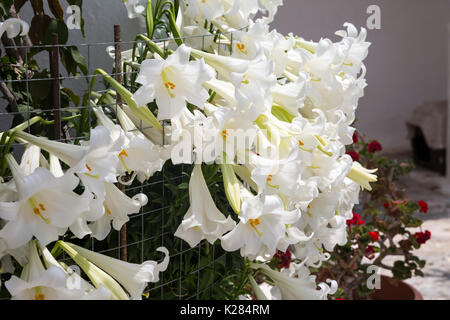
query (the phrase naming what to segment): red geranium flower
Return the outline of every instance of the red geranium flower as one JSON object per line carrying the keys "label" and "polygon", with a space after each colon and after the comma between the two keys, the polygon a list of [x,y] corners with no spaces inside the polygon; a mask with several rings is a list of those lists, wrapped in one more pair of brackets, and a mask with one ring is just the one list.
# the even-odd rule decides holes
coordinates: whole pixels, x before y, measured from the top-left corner
{"label": "red geranium flower", "polygon": [[379,233],[376,231],[370,231],[368,232],[371,238],[372,242],[374,242],[378,240],[379,238]]}
{"label": "red geranium flower", "polygon": [[428,230],[424,231],[426,232],[416,232],[413,236],[417,242],[417,243],[422,244],[426,243],[431,237],[431,232]]}
{"label": "red geranium flower", "polygon": [[352,140],[353,138],[353,143],[357,143],[358,141],[358,136],[356,132],[356,130],[353,134]]}
{"label": "red geranium flower", "polygon": [[384,208],[387,208],[385,209],[389,208],[389,202],[387,202],[383,204]]}
{"label": "red geranium flower", "polygon": [[279,269],[285,268],[289,268],[291,261],[291,257],[292,257],[291,253],[289,249],[287,249],[286,252],[283,252],[278,250],[274,257],[280,260],[280,262],[277,267]]}
{"label": "red geranium flower", "polygon": [[350,150],[345,153],[349,155],[350,155],[353,161],[359,161],[359,156],[358,152],[351,150]]}
{"label": "red geranium flower", "polygon": [[372,260],[375,256],[375,251],[373,246],[371,245],[370,245],[366,248],[365,252],[365,256],[369,259]]}
{"label": "red geranium flower", "polygon": [[371,141],[368,145],[368,151],[372,153],[377,152],[375,151],[380,151],[382,150],[382,146],[381,145],[378,141],[374,140],[375,141]]}
{"label": "red geranium flower", "polygon": [[416,203],[419,205],[420,209],[421,212],[426,213],[428,212],[428,206],[427,202],[426,202],[422,200],[421,200]]}
{"label": "red geranium flower", "polygon": [[348,219],[346,222],[349,227],[353,225],[361,225],[365,223],[365,220],[362,220],[359,214],[354,212],[353,213],[353,217],[352,219]]}

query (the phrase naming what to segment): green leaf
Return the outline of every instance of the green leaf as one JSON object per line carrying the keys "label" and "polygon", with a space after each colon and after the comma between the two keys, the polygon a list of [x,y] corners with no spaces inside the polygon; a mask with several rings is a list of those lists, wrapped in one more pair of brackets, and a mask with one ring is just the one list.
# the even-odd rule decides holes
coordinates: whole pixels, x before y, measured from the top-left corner
{"label": "green leaf", "polygon": [[68,29],[64,21],[55,19],[51,19],[51,20],[46,30],[45,44],[49,45],[53,44],[52,37],[52,33],[56,33],[58,37],[58,44],[63,44],[67,43],[68,39]]}
{"label": "green leaf", "polygon": [[[52,20],[50,16],[43,14],[45,15],[35,15],[32,20],[31,23],[30,27],[29,36],[33,44],[36,45],[42,44],[46,38],[46,29],[47,31],[49,25]],[[42,52],[42,49],[37,50]]]}
{"label": "green leaf", "polygon": [[71,89],[67,88],[61,88],[62,93],[65,93],[75,105],[76,106],[78,106],[80,102],[80,97],[75,94]]}
{"label": "green leaf", "polygon": [[35,15],[40,15],[44,14],[43,1],[41,0],[30,0],[31,2],[32,7]]}
{"label": "green leaf", "polygon": [[48,0],[48,5],[52,13],[55,17],[56,18],[62,20],[64,19],[64,12],[59,1],[60,0]]}
{"label": "green leaf", "polygon": [[79,68],[82,72],[82,73],[86,75],[88,72],[85,58],[84,57],[75,46],[72,46],[68,48],[70,48],[70,52],[72,55],[73,60],[76,62]]}

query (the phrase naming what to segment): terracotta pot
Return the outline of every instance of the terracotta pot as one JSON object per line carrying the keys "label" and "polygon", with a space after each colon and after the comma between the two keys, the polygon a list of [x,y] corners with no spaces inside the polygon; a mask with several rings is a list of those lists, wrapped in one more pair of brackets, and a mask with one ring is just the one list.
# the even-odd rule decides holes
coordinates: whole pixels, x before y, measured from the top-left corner
{"label": "terracotta pot", "polygon": [[[376,290],[376,291],[364,299],[369,300],[424,300],[422,295],[413,287],[405,282],[397,280],[393,278],[381,275],[381,288]],[[354,295],[357,296],[356,291]]]}

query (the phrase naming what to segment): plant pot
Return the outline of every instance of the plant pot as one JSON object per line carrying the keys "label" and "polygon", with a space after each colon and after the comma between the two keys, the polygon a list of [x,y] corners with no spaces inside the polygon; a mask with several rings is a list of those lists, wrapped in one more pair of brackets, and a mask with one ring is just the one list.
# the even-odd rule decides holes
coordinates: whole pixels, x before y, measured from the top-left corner
{"label": "plant pot", "polygon": [[[364,298],[358,298],[365,300],[424,300],[422,295],[415,288],[403,281],[400,281],[388,276],[381,275],[380,283],[382,288],[376,290],[375,292]],[[356,291],[353,296],[357,296]]]}

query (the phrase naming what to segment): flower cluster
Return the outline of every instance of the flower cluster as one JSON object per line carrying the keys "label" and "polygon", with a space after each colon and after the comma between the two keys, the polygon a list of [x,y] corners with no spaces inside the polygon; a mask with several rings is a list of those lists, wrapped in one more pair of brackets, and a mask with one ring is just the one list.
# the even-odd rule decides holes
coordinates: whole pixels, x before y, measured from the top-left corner
{"label": "flower cluster", "polygon": [[[13,175],[11,195],[0,204],[0,216],[6,224],[0,231],[0,240],[4,240],[9,251],[28,245],[34,236],[42,247],[54,241],[69,229],[79,238],[89,235],[102,241],[113,228],[117,230],[148,201],[143,193],[129,199],[114,183],[129,183],[136,178],[142,182],[161,169],[168,158],[174,164],[194,164],[189,183],[189,208],[174,235],[193,247],[205,238],[211,245],[219,239],[225,251],[240,251],[241,256],[251,261],[250,268],[272,279],[276,285],[274,297],[285,299],[324,299],[336,290],[336,282],[316,284],[316,278],[310,274],[309,268],[319,266],[330,257],[329,252],[347,242],[347,224],[362,224],[352,212],[361,188],[371,189],[370,182],[376,181],[375,170],[368,170],[346,153],[346,146],[353,143],[355,112],[366,85],[364,60],[369,52],[365,29],[357,30],[352,24],[344,23],[345,30],[335,32],[341,39],[337,43],[325,38],[316,43],[291,34],[283,35],[268,28],[282,0],[247,1],[227,0],[181,0],[177,22],[171,5],[169,20],[174,39],[166,49],[142,36],[152,55],[138,63],[132,57],[128,62],[140,71],[136,81],[141,87],[132,93],[101,70],[97,70],[114,88],[124,101],[123,109],[116,110],[120,125],[115,124],[100,108],[102,98],[93,94],[90,102],[100,125],[91,130],[90,139],[79,146],[54,141],[17,131],[15,137],[28,143],[30,150],[18,165],[10,154],[6,159]],[[140,273],[141,269],[118,263],[115,270],[94,252],[60,241],[58,245],[70,255],[83,257],[78,264],[85,268],[96,289],[107,288],[114,298],[138,298],[143,289],[142,283],[158,281],[158,272],[165,270],[167,262],[160,266],[149,262],[148,277],[135,276],[140,285],[129,283],[123,273]],[[215,163],[220,164],[224,191],[234,214],[226,216],[218,209],[209,191],[201,168]],[[49,276],[40,268],[39,278],[10,279],[35,292],[34,297],[51,296],[37,291]],[[280,251],[302,262],[298,264],[282,263],[283,271],[272,270],[267,263]],[[157,116],[147,107],[149,103],[157,104]],[[136,1],[127,1],[126,6],[136,11]],[[34,260],[29,257],[28,268],[38,268]],[[51,271],[63,275],[64,265]],[[12,295],[24,296],[19,289],[11,290]],[[41,148],[50,154],[48,161],[40,152]],[[149,128],[140,131],[139,123],[145,123]],[[64,173],[59,161],[63,161],[68,168]],[[160,120],[166,120],[168,124],[163,131]],[[79,185],[83,186],[83,192],[74,192]],[[44,248],[40,248],[41,255],[48,255]],[[132,180],[124,181],[124,177],[130,175]],[[149,37],[152,23],[148,23]],[[65,291],[58,286],[52,289]]]}

